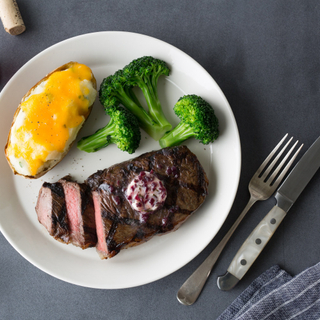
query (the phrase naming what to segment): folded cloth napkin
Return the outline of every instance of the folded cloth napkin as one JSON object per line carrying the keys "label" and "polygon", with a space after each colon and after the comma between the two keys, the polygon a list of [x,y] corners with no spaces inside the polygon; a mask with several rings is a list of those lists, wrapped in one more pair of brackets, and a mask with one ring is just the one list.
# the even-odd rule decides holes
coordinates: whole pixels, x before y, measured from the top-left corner
{"label": "folded cloth napkin", "polygon": [[320,262],[314,266],[307,269],[294,277],[291,276],[277,265],[272,267],[256,279],[252,283],[220,316],[217,320],[291,320],[309,320],[320,319]]}

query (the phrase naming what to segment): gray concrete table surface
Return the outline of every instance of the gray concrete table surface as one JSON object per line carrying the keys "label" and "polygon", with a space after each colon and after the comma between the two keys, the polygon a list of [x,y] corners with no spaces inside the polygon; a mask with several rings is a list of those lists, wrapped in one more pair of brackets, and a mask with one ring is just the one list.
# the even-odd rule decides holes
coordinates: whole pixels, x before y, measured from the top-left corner
{"label": "gray concrete table surface", "polygon": [[309,146],[320,135],[320,2],[315,0],[224,1],[220,0],[180,1],[156,0],[105,1],[59,0],[17,0],[27,30],[19,36],[11,36],[0,27],[0,90],[4,87],[11,77],[29,60],[43,50],[61,41],[77,35],[99,31],[126,31],[144,34],[164,41],[182,50],[202,65],[216,81],[229,101],[237,122],[241,140],[242,158],[242,168],[238,192],[231,210],[224,224],[212,242],[193,260],[181,269],[162,279],[146,285],[127,289],[113,290],[90,289],[66,283],[47,274],[35,267],[14,250],[1,233],[0,236],[0,320],[23,319],[122,319],[216,319],[231,302],[258,276],[273,265],[278,264],[293,275],[319,262],[320,247],[319,234],[320,217],[319,186],[320,172],[315,176],[254,265],[241,282],[231,292],[220,292],[216,285],[216,276],[224,273],[240,245],[275,202],[271,199],[257,204],[253,212],[247,216],[232,238],[221,256],[198,301],[190,307],[180,305],[175,296],[182,283],[200,264],[223,237],[245,205],[248,198],[247,185],[253,173],[276,142],[287,132]]}

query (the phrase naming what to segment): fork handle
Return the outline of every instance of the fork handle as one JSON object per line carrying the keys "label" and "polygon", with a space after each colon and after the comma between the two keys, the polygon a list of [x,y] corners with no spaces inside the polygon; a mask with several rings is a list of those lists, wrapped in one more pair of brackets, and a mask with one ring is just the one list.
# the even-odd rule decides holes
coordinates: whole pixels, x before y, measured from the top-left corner
{"label": "fork handle", "polygon": [[216,247],[206,259],[194,272],[184,283],[179,290],[177,294],[177,298],[180,303],[186,305],[192,305],[196,301],[200,294],[210,274],[212,269],[219,257],[222,251],[230,238],[248,211],[251,207],[257,200],[251,196],[246,206],[241,213],[237,219],[227,233]]}
{"label": "fork handle", "polygon": [[243,277],[257,258],[273,235],[276,230],[286,215],[285,211],[276,205],[269,212],[261,221],[245,241],[236,254],[228,268],[228,272],[223,276],[218,277],[217,285],[222,290],[231,290]]}

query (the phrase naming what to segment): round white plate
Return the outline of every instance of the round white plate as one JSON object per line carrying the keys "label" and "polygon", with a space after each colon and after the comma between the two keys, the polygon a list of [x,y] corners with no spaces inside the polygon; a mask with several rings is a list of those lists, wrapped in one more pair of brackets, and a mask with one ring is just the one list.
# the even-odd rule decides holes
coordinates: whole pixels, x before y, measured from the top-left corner
{"label": "round white plate", "polygon": [[[36,83],[52,70],[70,61],[76,61],[87,65],[92,69],[99,86],[103,78],[122,68],[132,60],[142,56],[149,55],[165,60],[171,69],[170,77],[161,77],[159,81],[159,94],[165,114],[174,125],[179,122],[172,109],[177,100],[185,94],[196,94],[201,96],[212,105],[220,122],[220,136],[211,146],[205,146],[193,139],[185,143],[198,157],[208,175],[210,183],[209,194],[203,206],[177,231],[164,236],[156,236],[145,244],[121,251],[117,256],[108,260],[100,260],[94,248],[85,250],[55,241],[38,221],[35,209],[38,192],[44,181],[54,182],[69,173],[80,182],[96,171],[137,156],[147,151],[160,149],[159,145],[143,132],[140,146],[133,156],[118,150],[114,144],[92,155],[80,151],[74,146],[62,162],[44,176],[37,180],[29,180],[13,175],[3,153],[0,159],[1,190],[0,197],[0,223],[1,231],[9,242],[23,257],[48,274],[67,282],[87,287],[110,289],[132,287],[145,284],[162,278],[184,266],[201,252],[211,241],[225,221],[234,200],[239,181],[241,161],[240,141],[235,119],[227,100],[214,80],[201,66],[185,53],[166,43],[145,35],[123,32],[100,32],[78,36],[61,42],[45,50],[26,63],[12,78],[3,89],[0,96],[1,116],[1,146],[5,145],[7,136],[15,110],[24,94]],[[90,117],[78,138],[93,133],[109,121],[97,99]]]}

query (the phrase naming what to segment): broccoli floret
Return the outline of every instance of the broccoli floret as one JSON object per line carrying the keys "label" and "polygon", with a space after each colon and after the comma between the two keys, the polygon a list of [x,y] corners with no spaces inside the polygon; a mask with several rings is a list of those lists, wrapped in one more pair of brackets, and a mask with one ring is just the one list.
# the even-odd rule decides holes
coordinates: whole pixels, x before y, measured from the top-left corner
{"label": "broccoli floret", "polygon": [[[100,87],[99,94],[99,98],[104,107],[107,108],[112,105],[117,105],[120,103],[133,113],[138,119],[141,128],[155,140],[159,140],[167,131],[171,130],[172,126],[167,120],[164,115],[162,109],[158,96],[157,87],[158,80],[161,75],[169,75],[170,71],[164,61],[150,57],[143,57],[133,61],[121,70],[119,70],[114,74],[104,79]],[[133,91],[133,87],[140,87],[148,105],[148,112],[144,109]]]}
{"label": "broccoli floret", "polygon": [[174,112],[181,120],[179,124],[173,129],[162,137],[159,141],[161,148],[179,145],[184,141],[190,138],[194,138],[205,145],[217,139],[219,135],[219,123],[213,109],[208,102],[196,95],[186,95],[178,100],[174,107]]}
{"label": "broccoli floret", "polygon": [[133,114],[122,106],[112,106],[107,108],[106,113],[110,116],[110,120],[108,124],[91,135],[83,138],[77,144],[78,149],[88,152],[95,152],[111,144],[116,144],[119,149],[127,152],[130,154],[134,153],[138,147],[141,139],[141,134],[138,121]]}
{"label": "broccoli floret", "polygon": [[118,71],[103,80],[100,86],[99,95],[99,99],[105,109],[112,106],[116,106],[122,104],[129,109],[142,109],[141,112],[144,110],[132,90],[133,86],[129,85],[126,80],[123,74],[122,70],[118,70]]}
{"label": "broccoli floret", "polygon": [[159,77],[162,75],[168,76],[170,72],[169,68],[163,60],[157,59],[150,56],[145,56],[134,60],[128,65],[123,69],[123,73],[129,83],[133,86],[137,86],[141,89],[146,100],[151,118],[163,128],[164,132],[171,130],[172,126],[168,121],[164,115],[160,101],[158,97],[158,93],[157,86]]}

